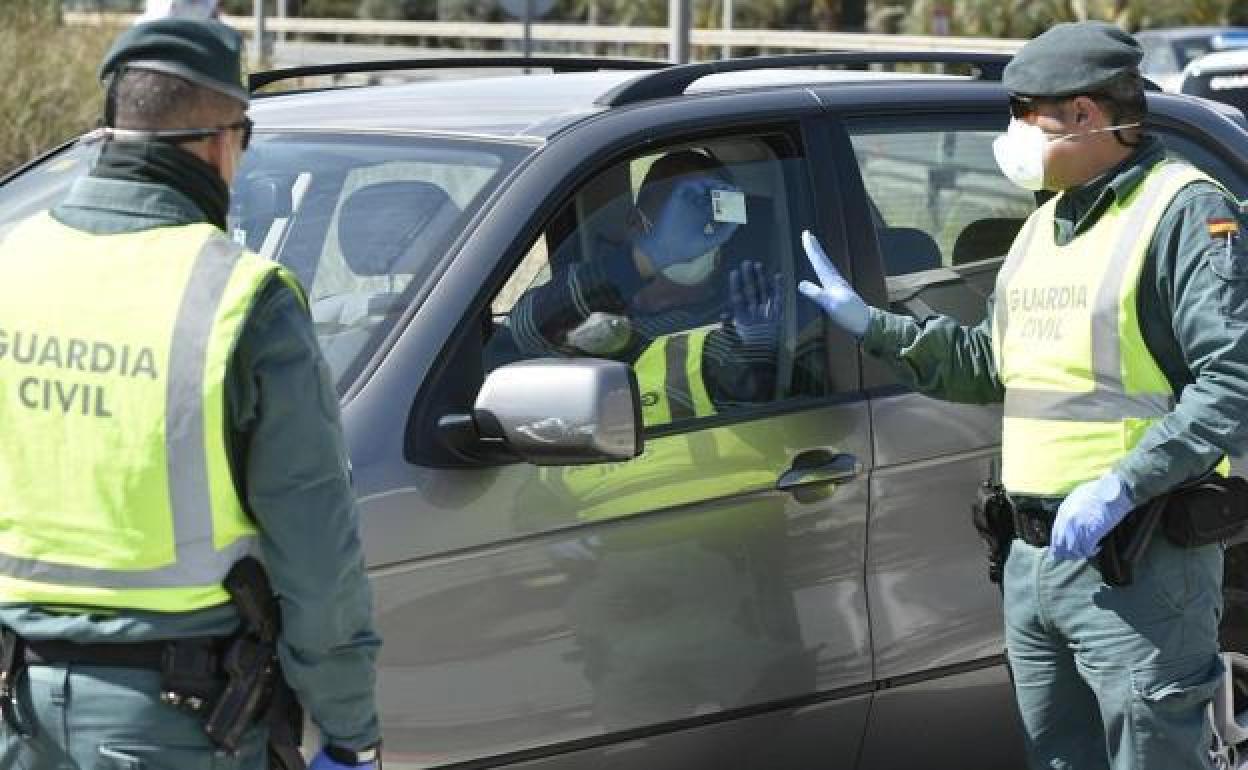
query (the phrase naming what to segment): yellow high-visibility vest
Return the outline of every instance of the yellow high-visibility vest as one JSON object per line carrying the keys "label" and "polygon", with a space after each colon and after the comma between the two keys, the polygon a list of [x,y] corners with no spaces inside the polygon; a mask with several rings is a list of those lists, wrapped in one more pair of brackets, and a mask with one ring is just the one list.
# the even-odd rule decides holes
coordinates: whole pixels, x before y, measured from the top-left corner
{"label": "yellow high-visibility vest", "polygon": [[633,367],[638,381],[641,398],[643,424],[648,427],[667,424],[677,420],[711,415],[716,411],[706,388],[702,373],[702,360],[706,339],[713,327],[705,327],[691,331],[663,336],[656,339],[642,352]]}
{"label": "yellow high-visibility vest", "polygon": [[16,227],[0,246],[0,481],[0,602],[184,612],[228,602],[222,581],[231,566],[251,548],[256,532],[240,498],[226,453],[225,371],[257,293],[274,277],[285,281],[303,296],[294,277],[277,264],[246,252],[208,224],[162,227],[134,233],[95,236],[62,225],[45,212]]}
{"label": "yellow high-visibility vest", "polygon": [[1176,396],[1143,339],[1136,307],[1140,278],[1148,246],[1165,211],[1181,189],[1197,181],[1218,183],[1185,163],[1166,162],[1156,165],[1129,195],[1112,203],[1093,227],[1062,247],[1054,243],[1054,214],[1060,195],[1050,200],[1030,217],[1018,235],[997,278],[993,330],[994,356],[1005,391],[1002,449],[1002,483],[1011,493],[1044,496],[1064,496],[1079,484],[1102,476],[1137,445],[1149,428],[1173,409]]}

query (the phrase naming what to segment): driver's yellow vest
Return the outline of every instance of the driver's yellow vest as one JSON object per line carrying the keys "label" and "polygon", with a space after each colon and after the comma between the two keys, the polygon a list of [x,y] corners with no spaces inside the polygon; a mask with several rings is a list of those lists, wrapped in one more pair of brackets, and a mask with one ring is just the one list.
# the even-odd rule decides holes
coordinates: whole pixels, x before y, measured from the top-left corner
{"label": "driver's yellow vest", "polygon": [[[554,493],[575,499],[578,518],[585,520],[603,520],[772,488],[780,470],[772,466],[757,445],[741,438],[735,426],[680,431],[671,435],[647,436],[645,453],[629,462],[542,468],[539,496]],[[633,365],[640,391],[643,423],[647,429],[661,428],[674,422],[716,415],[718,411],[707,390],[703,373],[703,356],[707,337],[717,327],[709,326],[657,338],[650,343]],[[674,533],[681,525],[671,524]]]}
{"label": "driver's yellow vest", "polygon": [[667,424],[678,420],[712,415],[716,410],[706,388],[702,372],[702,360],[706,339],[713,327],[703,328],[659,337],[649,344],[636,361],[633,368],[639,384],[643,424],[648,427]]}
{"label": "driver's yellow vest", "polygon": [[1113,468],[1175,404],[1175,393],[1142,338],[1136,300],[1146,252],[1165,210],[1182,188],[1197,181],[1217,183],[1189,165],[1168,161],[1155,166],[1131,193],[1111,204],[1096,224],[1061,247],[1054,242],[1054,214],[1059,195],[1033,213],[1016,239],[997,279],[993,328],[995,362],[1005,391],[1002,448],[1002,483],[1011,493],[1062,497],[1079,484],[1097,478]]}
{"label": "driver's yellow vest", "polygon": [[275,276],[297,288],[296,280],[277,264],[244,251],[207,223],[166,227],[125,234],[92,235],[64,226],[45,213],[18,226],[0,245],[0,549],[0,602],[184,612],[228,602],[222,581],[231,566],[251,548],[256,532],[242,505],[227,455],[225,372],[252,303],[262,287]]}

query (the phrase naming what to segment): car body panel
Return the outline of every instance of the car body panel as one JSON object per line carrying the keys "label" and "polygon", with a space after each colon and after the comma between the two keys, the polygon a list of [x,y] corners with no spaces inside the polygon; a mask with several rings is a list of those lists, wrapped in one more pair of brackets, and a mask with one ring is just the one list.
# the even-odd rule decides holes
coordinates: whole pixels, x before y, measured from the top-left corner
{"label": "car body panel", "polygon": [[437,555],[389,565],[374,574],[379,628],[386,641],[379,664],[380,700],[388,747],[402,753],[432,752],[451,762],[593,738],[870,683],[871,663],[862,568],[866,529],[867,479],[813,491],[805,503],[773,488],[791,456],[838,433],[845,437],[837,450],[868,456],[865,401],[774,420],[764,420],[651,440],[649,451],[677,442],[698,453],[727,431],[756,450],[748,456],[722,457],[700,474],[721,475],[730,459],[742,493],[706,500],[676,469],[655,468],[643,479],[653,500],[686,500],[660,509],[621,511],[613,501],[638,481],[636,471],[623,488],[611,483],[626,465],[547,468],[519,465],[466,471],[408,471],[404,480],[388,478],[384,494],[360,496],[364,542],[370,553],[426,551]]}

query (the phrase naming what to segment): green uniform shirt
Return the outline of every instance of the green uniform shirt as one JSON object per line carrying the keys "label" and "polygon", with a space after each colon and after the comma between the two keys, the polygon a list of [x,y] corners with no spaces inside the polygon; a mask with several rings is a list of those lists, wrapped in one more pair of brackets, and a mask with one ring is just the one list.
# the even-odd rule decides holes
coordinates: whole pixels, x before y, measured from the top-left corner
{"label": "green uniform shirt", "polygon": [[[1199,183],[1185,188],[1168,207],[1147,250],[1138,299],[1143,338],[1178,396],[1177,406],[1115,467],[1135,501],[1142,502],[1211,470],[1223,456],[1239,451],[1248,441],[1248,240],[1248,222],[1232,199],[1214,185]],[[904,381],[923,394],[965,403],[1000,403],[1004,394],[994,363],[991,338],[992,301],[983,323],[967,328],[948,317],[939,316],[918,320],[873,308],[862,349],[890,363]],[[1064,244],[1095,224],[1112,201],[1131,192],[1150,167],[1166,157],[1163,145],[1151,137],[1120,166],[1064,196],[1056,210],[1057,243]],[[1240,222],[1241,234],[1230,239],[1210,233],[1209,221],[1229,218]]]}
{"label": "green uniform shirt", "polygon": [[[371,620],[371,593],[361,557],[354,495],[344,471],[346,452],[340,429],[337,397],[306,311],[292,289],[275,280],[261,292],[241,334],[226,380],[227,426],[231,458],[244,504],[257,523],[261,548],[274,588],[282,597],[283,625],[280,652],[284,673],[327,741],[355,750],[376,743],[381,736],[373,698],[373,664],[380,642]],[[84,642],[137,642],[232,633],[239,621],[232,605],[176,614],[141,612],[58,614],[27,606],[0,606],[0,623],[29,638],[53,638]],[[167,186],[88,177],[77,181],[67,200],[52,212],[61,223],[95,234],[121,233],[203,221],[202,214],[187,196]]]}

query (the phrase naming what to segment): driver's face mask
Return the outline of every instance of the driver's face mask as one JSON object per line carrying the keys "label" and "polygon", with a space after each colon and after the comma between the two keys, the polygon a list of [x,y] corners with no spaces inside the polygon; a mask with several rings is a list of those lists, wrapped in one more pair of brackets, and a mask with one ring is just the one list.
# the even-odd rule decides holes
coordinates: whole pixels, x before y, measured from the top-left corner
{"label": "driver's face mask", "polygon": [[993,143],[993,150],[996,161],[1002,172],[1012,183],[1026,190],[1037,191],[1044,189],[1045,175],[1045,155],[1048,143],[1072,140],[1097,133],[1108,132],[1141,126],[1138,122],[1111,126],[1080,132],[1075,132],[1051,136],[1038,126],[1027,123],[1017,118],[1012,118],[1006,133],[996,138]]}
{"label": "driver's face mask", "polygon": [[697,257],[665,267],[661,272],[665,279],[682,286],[695,286],[704,283],[715,271],[719,256],[719,249],[715,248]]}

